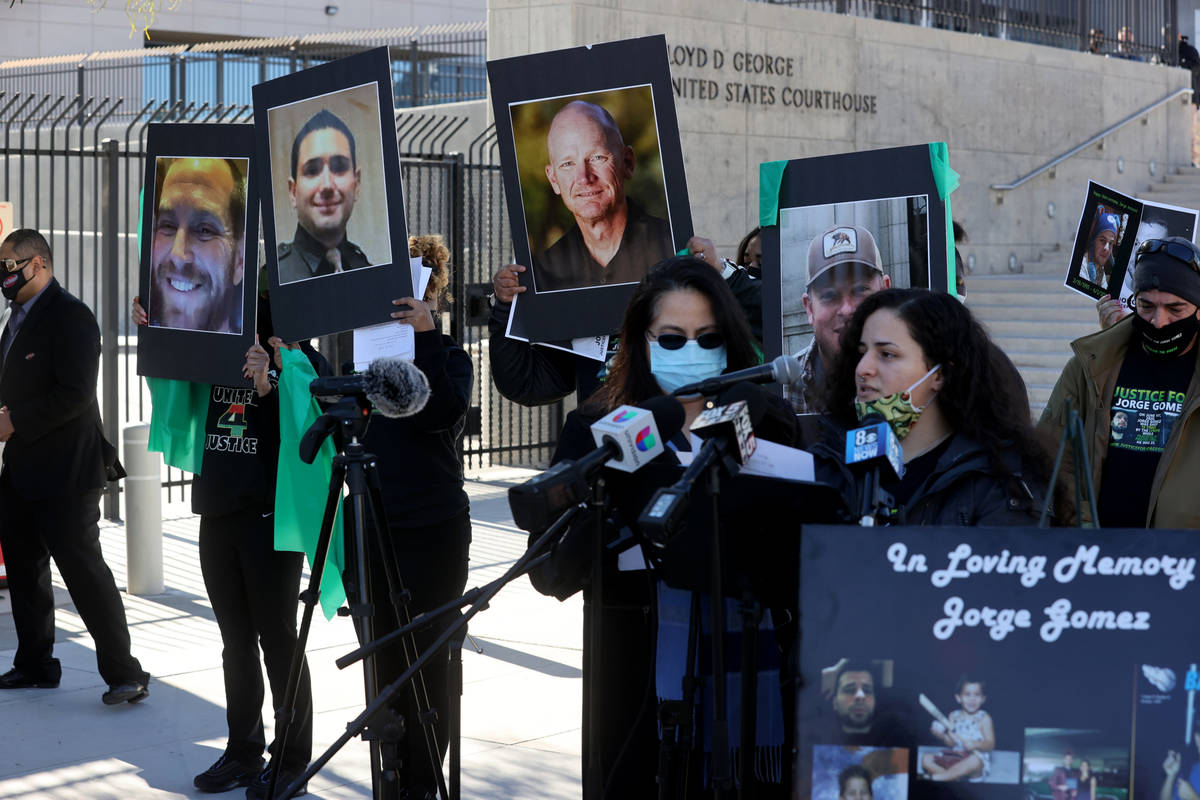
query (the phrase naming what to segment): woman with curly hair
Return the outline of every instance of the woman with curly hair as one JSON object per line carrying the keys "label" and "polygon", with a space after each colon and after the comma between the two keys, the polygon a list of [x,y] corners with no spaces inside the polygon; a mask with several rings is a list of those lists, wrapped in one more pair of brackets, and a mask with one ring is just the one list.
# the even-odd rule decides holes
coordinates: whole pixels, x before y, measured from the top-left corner
{"label": "woman with curly hair", "polygon": [[[842,333],[840,354],[830,377],[832,417],[847,429],[855,427],[871,413],[884,417],[901,441],[905,472],[899,480],[881,481],[896,503],[889,524],[1026,525],[1037,519],[1048,480],[1050,457],[1034,430],[1024,386],[1013,368],[965,306],[947,294],[921,289],[889,289],[870,296],[861,304]],[[830,468],[841,471],[846,482],[857,483],[838,458],[828,458]]]}

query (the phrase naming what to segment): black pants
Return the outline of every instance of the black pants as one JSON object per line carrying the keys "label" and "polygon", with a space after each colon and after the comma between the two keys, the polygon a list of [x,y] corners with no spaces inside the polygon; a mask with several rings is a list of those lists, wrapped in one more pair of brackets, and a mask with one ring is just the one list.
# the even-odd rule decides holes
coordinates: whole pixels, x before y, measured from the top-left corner
{"label": "black pants", "polygon": [[[407,528],[392,525],[389,531],[402,584],[411,594],[409,612],[412,617],[461,596],[466,585],[471,528],[468,510],[464,511],[448,520],[428,526]],[[399,786],[418,799],[424,793],[436,793],[436,778],[419,718],[412,684],[400,689],[393,709],[405,717],[406,735],[399,748],[401,765]],[[422,671],[431,707],[437,711],[436,732],[439,753],[444,757],[449,739],[449,713],[452,702],[457,703],[459,698],[449,698],[449,649],[443,649]],[[379,549],[368,519],[367,535],[369,592],[375,612],[374,632],[376,639],[400,627],[388,598],[388,587]],[[380,692],[408,669],[403,648],[399,644],[379,651],[376,663]],[[352,514],[347,514],[344,584],[351,602],[358,602],[358,597]],[[423,653],[447,626],[437,625],[415,634],[417,654]]]}
{"label": "black pants", "polygon": [[18,644],[13,666],[26,673],[54,678],[61,674],[60,662],[52,656],[55,637],[54,602],[49,558],[53,557],[79,614],[95,642],[98,670],[103,680],[109,685],[134,680],[146,681],[150,677],[131,654],[130,638],[123,604],[111,572],[103,558],[99,540],[99,490],[46,500],[28,500],[5,483],[0,481],[0,549],[4,554]]}
{"label": "black pants", "polygon": [[[297,640],[296,618],[303,553],[275,551],[272,514],[265,517],[256,508],[219,516],[201,516],[199,546],[200,562],[204,581],[222,637],[222,656],[229,735],[226,753],[239,760],[253,760],[262,754],[265,746],[264,725],[261,712],[264,698],[264,685],[259,660],[260,645],[276,710],[284,703],[291,660]],[[287,770],[305,766],[312,756],[312,697],[307,661],[303,665],[284,761]]]}

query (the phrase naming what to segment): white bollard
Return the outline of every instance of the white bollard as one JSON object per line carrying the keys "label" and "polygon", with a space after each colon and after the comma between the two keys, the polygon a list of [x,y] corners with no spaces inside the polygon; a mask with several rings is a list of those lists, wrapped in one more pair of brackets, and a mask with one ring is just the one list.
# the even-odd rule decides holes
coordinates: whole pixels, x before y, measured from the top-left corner
{"label": "white bollard", "polygon": [[163,567],[163,539],[161,497],[161,455],[148,451],[149,424],[134,424],[123,429],[123,462],[128,476],[124,479],[125,503],[128,593],[141,596],[161,594],[164,590]]}

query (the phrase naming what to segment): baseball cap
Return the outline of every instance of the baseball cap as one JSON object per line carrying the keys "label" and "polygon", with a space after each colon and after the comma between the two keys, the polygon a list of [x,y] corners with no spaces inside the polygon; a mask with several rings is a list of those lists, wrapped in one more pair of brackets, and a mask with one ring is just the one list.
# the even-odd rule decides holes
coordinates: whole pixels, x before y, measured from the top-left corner
{"label": "baseball cap", "polygon": [[809,246],[807,265],[807,286],[831,269],[841,264],[861,264],[883,273],[882,264],[875,238],[867,229],[858,226],[836,225],[815,236]]}

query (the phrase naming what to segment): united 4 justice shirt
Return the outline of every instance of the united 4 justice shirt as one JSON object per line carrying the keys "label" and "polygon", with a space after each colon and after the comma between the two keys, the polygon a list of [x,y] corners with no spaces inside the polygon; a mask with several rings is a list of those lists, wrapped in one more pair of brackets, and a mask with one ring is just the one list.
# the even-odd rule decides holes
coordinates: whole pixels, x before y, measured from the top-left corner
{"label": "united 4 justice shirt", "polygon": [[1131,344],[1120,371],[1109,411],[1110,433],[1097,500],[1101,527],[1145,527],[1151,488],[1160,457],[1183,408],[1187,389],[1195,367],[1195,354],[1190,352],[1167,360],[1151,357],[1136,341]]}
{"label": "united 4 justice shirt", "polygon": [[192,507],[194,513],[220,515],[248,508],[259,508],[268,513],[273,506],[279,444],[278,399],[275,388],[278,378],[275,370],[271,369],[268,376],[273,389],[264,397],[259,397],[255,388],[212,385],[205,429],[204,451],[200,474],[194,477]]}

